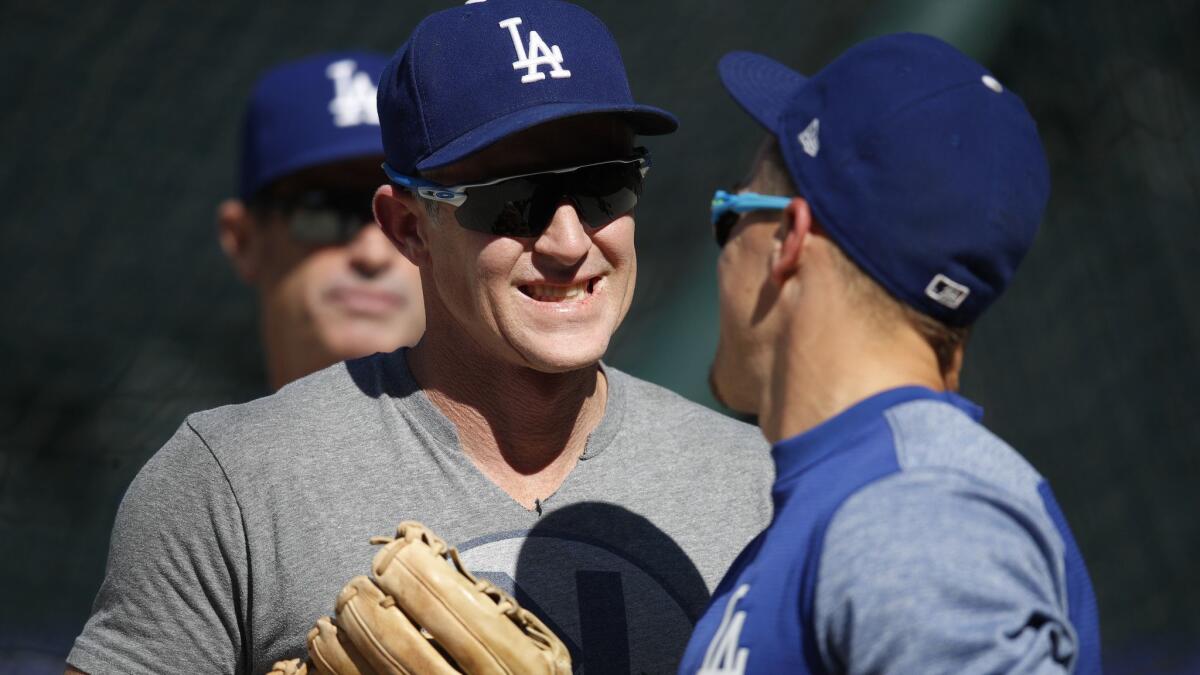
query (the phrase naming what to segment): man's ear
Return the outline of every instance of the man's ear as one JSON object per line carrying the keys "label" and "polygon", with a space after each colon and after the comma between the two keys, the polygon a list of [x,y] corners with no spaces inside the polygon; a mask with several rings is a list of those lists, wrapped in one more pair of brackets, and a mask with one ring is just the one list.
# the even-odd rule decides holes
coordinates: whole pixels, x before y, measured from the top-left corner
{"label": "man's ear", "polygon": [[376,191],[373,201],[374,214],[384,233],[393,244],[410,262],[419,267],[427,265],[430,259],[429,249],[421,224],[420,212],[424,207],[419,198],[407,191],[391,185],[381,185]]}
{"label": "man's ear", "polygon": [[802,253],[813,225],[812,215],[807,201],[799,196],[791,200],[782,215],[772,256],[770,275],[773,282],[781,287],[788,278],[794,275],[799,268]]}
{"label": "man's ear", "polygon": [[217,223],[219,244],[239,277],[245,284],[254,285],[258,280],[261,272],[263,241],[264,235],[243,202],[237,199],[225,199],[217,208]]}

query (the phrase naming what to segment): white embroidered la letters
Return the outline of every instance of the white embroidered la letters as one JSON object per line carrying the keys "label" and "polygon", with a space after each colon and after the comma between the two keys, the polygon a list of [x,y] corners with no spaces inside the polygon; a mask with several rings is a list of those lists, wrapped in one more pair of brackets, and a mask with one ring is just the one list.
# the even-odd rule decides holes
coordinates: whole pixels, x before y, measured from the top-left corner
{"label": "white embroidered la letters", "polygon": [[376,87],[369,73],[356,70],[357,63],[349,58],[328,64],[326,74],[334,83],[335,97],[329,102],[329,109],[333,116],[335,127],[348,127],[363,124],[379,125],[376,103]]}
{"label": "white embroidered la letters", "polygon": [[746,617],[746,611],[735,611],[737,603],[748,593],[750,586],[744,584],[736,589],[727,602],[722,620],[711,641],[697,675],[744,675],[749,653],[748,648],[738,648],[740,636]]}
{"label": "white embroidered la letters", "polygon": [[551,67],[550,76],[554,78],[571,78],[571,72],[562,68],[563,57],[558,45],[548,46],[536,31],[530,31],[528,50],[523,44],[517,27],[523,22],[520,17],[513,17],[500,22],[499,25],[509,30],[518,58],[512,65],[515,71],[524,68],[528,70],[521,78],[522,84],[545,80],[545,74],[539,70],[540,66],[547,65]]}

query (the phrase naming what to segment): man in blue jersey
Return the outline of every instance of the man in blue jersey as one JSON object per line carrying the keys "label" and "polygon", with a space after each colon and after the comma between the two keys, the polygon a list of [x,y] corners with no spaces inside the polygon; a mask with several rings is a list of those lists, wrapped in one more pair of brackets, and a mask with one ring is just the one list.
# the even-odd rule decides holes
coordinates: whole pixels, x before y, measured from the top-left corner
{"label": "man in blue jersey", "polygon": [[681,673],[899,673],[1100,672],[1099,633],[1094,595],[1079,550],[1045,481],[1018,453],[979,424],[981,410],[955,393],[968,329],[1005,288],[1034,238],[1049,193],[1048,167],[1035,125],[1020,99],[976,63],[936,38],[907,34],[879,37],[854,47],[814,76],[807,78],[764,56],[741,52],[724,56],[719,72],[732,97],[769,132],[742,190],[717,193],[712,207],[720,255],[721,333],[710,381],[719,398],[737,410],[757,414],[776,461],[775,520],[736,560],[693,633]]}

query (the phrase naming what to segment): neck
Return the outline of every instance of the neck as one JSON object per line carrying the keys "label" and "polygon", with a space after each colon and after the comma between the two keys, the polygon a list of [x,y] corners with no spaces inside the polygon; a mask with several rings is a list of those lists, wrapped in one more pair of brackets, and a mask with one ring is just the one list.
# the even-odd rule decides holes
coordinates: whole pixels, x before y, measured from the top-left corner
{"label": "neck", "polygon": [[263,302],[260,320],[260,335],[263,348],[268,384],[272,391],[276,391],[287,384],[337,361],[336,357],[326,353],[309,333],[288,329],[294,325],[284,317],[276,315],[269,303]]}
{"label": "neck", "polygon": [[782,331],[775,346],[770,378],[764,393],[760,424],[766,437],[773,443],[805,432],[875,394],[898,387],[915,385],[937,390],[945,389],[936,357],[920,335],[906,325],[894,326],[892,331],[881,332],[867,317],[856,316],[838,307],[825,307],[807,317],[796,316]]}
{"label": "neck", "polygon": [[584,451],[588,437],[603,417],[607,395],[607,383],[597,364],[565,373],[544,373],[491,357],[478,349],[457,349],[449,346],[454,342],[429,334],[407,353],[410,369],[427,396],[456,427],[463,451],[483,473],[528,509],[558,488]]}

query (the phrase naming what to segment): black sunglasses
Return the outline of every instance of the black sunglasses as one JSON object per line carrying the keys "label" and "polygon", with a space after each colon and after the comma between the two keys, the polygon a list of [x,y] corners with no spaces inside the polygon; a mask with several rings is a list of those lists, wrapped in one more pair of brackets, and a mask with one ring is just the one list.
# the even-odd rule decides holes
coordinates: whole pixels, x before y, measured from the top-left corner
{"label": "black sunglasses", "polygon": [[548,226],[560,201],[566,198],[574,206],[582,222],[590,228],[599,229],[632,210],[642,194],[644,178],[650,167],[649,153],[639,147],[633,157],[503,178],[483,183],[452,186],[443,186],[400,174],[384,163],[384,170],[392,181],[416,193],[423,198],[456,206],[455,217],[460,225],[471,230],[499,236],[524,237],[539,237]]}
{"label": "black sunglasses", "polygon": [[311,189],[291,195],[267,197],[256,201],[258,209],[276,211],[286,215],[289,232],[294,240],[313,245],[341,245],[353,240],[363,228],[375,222],[372,208],[373,190],[357,190]]}

